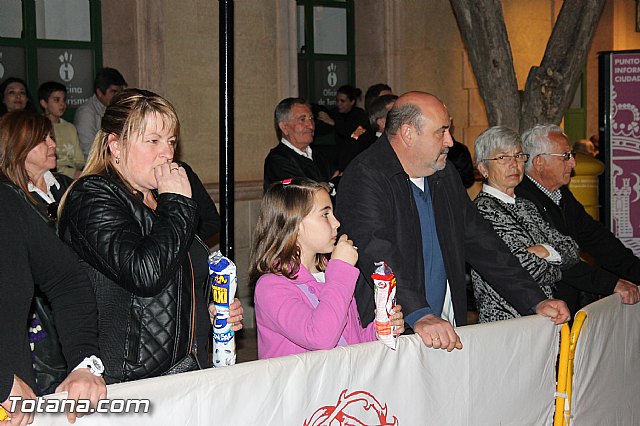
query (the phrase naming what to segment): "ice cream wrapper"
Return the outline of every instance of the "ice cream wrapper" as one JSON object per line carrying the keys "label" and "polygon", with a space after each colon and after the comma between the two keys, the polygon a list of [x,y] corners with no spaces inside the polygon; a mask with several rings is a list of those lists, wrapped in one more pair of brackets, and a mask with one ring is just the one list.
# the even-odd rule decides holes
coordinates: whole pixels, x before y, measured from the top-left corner
{"label": "ice cream wrapper", "polygon": [[236,361],[235,338],[235,334],[231,329],[231,325],[229,321],[230,313],[230,305],[234,299],[237,287],[236,268],[235,264],[229,259],[223,256],[220,251],[216,251],[209,256],[209,271],[211,278],[211,285],[213,300],[216,310],[216,314],[213,326],[213,361],[214,367],[220,367],[234,365]]}
{"label": "ice cream wrapper", "polygon": [[396,297],[396,279],[391,269],[384,261],[374,263],[376,268],[372,276],[374,287],[375,313],[375,322],[377,338],[390,348],[395,350],[397,345],[397,335],[393,333],[395,327],[391,326],[391,321],[390,317],[396,304],[395,295]]}

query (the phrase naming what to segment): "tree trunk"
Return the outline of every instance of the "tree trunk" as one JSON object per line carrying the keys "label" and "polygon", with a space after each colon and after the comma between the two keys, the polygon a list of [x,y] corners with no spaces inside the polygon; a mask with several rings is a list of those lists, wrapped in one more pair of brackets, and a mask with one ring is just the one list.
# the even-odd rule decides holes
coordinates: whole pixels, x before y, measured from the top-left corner
{"label": "tree trunk", "polygon": [[486,109],[490,126],[503,125],[522,131],[540,123],[559,123],[568,108],[581,77],[590,43],[605,0],[564,0],[540,66],[532,67],[522,94],[518,93],[512,56],[500,0],[450,0],[455,13]]}
{"label": "tree trunk", "polygon": [[500,0],[451,0],[457,19],[478,84],[481,95],[484,101],[490,126],[504,125],[518,130],[519,121],[520,101],[510,45],[504,19]]}
{"label": "tree trunk", "polygon": [[562,7],[545,51],[540,67],[532,67],[528,76],[523,96],[520,129],[525,130],[538,123],[550,123],[559,124],[571,102],[581,78],[589,47],[599,17],[603,8],[605,0],[565,0]]}

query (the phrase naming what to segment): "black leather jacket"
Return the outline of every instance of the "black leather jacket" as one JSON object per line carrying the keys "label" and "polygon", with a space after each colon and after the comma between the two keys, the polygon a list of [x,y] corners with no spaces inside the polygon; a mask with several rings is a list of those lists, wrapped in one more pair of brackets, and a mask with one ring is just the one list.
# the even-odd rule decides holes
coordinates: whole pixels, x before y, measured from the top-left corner
{"label": "black leather jacket", "polygon": [[[99,315],[99,340],[107,383],[135,380],[160,375],[188,354],[194,340],[194,325],[197,320],[200,329],[208,328],[205,302],[208,298],[208,283],[205,278],[194,282],[193,262],[199,268],[206,268],[207,248],[195,234],[197,219],[197,208],[195,200],[176,194],[166,193],[156,196],[157,206],[155,212],[144,204],[141,196],[133,195],[117,176],[108,172],[103,175],[86,176],[80,179],[69,192],[59,222],[59,234],[87,264],[87,271],[95,291]],[[206,342],[199,345],[205,357]]]}

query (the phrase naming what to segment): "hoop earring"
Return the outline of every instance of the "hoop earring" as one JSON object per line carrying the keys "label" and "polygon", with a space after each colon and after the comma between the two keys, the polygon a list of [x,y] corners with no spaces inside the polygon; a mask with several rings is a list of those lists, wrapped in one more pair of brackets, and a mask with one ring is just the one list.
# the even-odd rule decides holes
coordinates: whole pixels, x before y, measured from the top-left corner
{"label": "hoop earring", "polygon": [[120,157],[115,157],[115,161],[117,165],[118,164],[119,166],[120,162]]}

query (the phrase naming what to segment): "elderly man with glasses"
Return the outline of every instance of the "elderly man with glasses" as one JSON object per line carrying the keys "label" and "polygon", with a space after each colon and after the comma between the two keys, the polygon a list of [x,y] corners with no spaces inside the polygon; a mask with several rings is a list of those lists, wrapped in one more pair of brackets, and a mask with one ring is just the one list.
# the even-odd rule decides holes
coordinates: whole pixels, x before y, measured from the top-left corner
{"label": "elderly man with glasses", "polygon": [[[503,126],[495,126],[486,130],[479,135],[474,144],[478,170],[483,177],[483,188],[474,201],[479,212],[492,226],[495,231],[548,298],[553,298],[555,283],[561,279],[563,270],[573,267],[579,260],[579,249],[575,241],[549,225],[540,215],[531,201],[514,195],[514,190],[523,179],[525,166],[529,159],[529,155],[523,151],[520,136],[516,131]],[[477,270],[471,269],[471,277],[479,315],[479,322],[486,322],[510,319],[521,316],[516,309],[495,290]]]}
{"label": "elderly man with glasses", "polygon": [[589,254],[600,266],[594,266],[582,261],[573,267],[563,271],[562,280],[557,283],[555,297],[564,300],[573,314],[583,306],[588,299],[581,298],[581,291],[603,295],[615,293],[620,295],[622,303],[633,304],[640,302],[640,293],[636,284],[640,281],[640,260],[600,223],[592,218],[567,187],[570,181],[572,171],[576,164],[575,155],[571,150],[568,138],[560,127],[548,124],[537,125],[523,133],[523,151],[531,156],[525,167],[526,178],[515,189],[516,195],[530,200],[535,204],[541,216],[560,232],[573,238],[578,244],[581,251]]}

